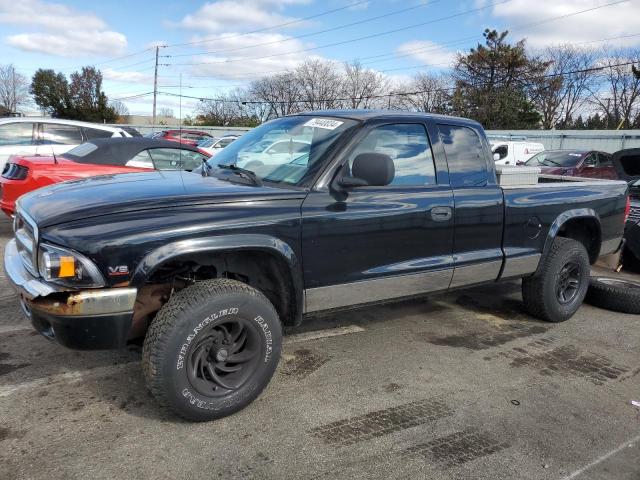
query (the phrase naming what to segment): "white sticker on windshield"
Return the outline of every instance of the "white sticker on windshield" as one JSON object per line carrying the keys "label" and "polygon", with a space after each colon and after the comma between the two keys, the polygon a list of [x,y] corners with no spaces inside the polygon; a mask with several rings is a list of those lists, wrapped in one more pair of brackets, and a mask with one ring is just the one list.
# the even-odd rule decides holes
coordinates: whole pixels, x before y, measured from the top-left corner
{"label": "white sticker on windshield", "polygon": [[330,130],[334,130],[344,123],[344,122],[336,120],[328,119],[317,118],[313,118],[303,125],[309,127],[321,128]]}

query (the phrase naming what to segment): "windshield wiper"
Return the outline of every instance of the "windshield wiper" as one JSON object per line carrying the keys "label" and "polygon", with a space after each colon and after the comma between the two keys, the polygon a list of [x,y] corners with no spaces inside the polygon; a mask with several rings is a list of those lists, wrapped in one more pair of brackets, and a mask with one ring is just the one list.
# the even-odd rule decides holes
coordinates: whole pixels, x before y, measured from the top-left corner
{"label": "windshield wiper", "polygon": [[256,175],[253,171],[245,169],[234,164],[218,164],[217,167],[221,169],[225,169],[230,170],[240,176],[244,178],[248,179],[258,186],[262,186],[263,184],[262,180]]}

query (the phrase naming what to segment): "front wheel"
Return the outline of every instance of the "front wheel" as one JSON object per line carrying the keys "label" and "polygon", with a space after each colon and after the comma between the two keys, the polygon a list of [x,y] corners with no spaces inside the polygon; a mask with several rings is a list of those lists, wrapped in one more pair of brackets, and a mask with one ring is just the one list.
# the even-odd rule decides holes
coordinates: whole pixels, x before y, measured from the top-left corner
{"label": "front wheel", "polygon": [[588,254],[583,244],[572,239],[557,237],[535,275],[522,279],[522,290],[525,307],[529,314],[540,319],[552,322],[561,322],[570,319],[582,304],[589,286],[590,266]]}
{"label": "front wheel", "polygon": [[157,314],[146,335],[143,350],[143,369],[147,385],[158,402],[184,418],[195,421],[205,421],[227,416],[240,410],[253,401],[268,384],[276,369],[280,355],[282,339],[282,329],[277,313],[266,297],[248,285],[233,280],[216,279],[199,282],[173,295]]}

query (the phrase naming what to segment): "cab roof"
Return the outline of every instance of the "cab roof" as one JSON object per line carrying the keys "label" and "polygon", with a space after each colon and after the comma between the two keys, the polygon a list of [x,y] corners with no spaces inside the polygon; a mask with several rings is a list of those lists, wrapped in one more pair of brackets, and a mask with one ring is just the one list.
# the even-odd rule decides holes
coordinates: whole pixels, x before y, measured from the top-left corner
{"label": "cab roof", "polygon": [[342,118],[360,121],[374,120],[379,119],[384,120],[396,118],[405,118],[430,119],[440,121],[453,121],[456,123],[464,123],[479,126],[479,122],[466,118],[428,113],[392,110],[372,109],[338,109],[334,110],[322,110],[298,113],[291,116],[299,115],[304,116],[320,116]]}

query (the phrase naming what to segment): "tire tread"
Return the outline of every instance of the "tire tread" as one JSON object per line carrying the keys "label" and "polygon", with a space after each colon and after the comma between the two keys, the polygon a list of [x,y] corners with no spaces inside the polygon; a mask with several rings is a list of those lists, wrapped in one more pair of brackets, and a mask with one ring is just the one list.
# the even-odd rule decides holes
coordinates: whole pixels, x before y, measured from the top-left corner
{"label": "tire tread", "polygon": [[[170,337],[170,333],[181,319],[181,313],[201,306],[204,299],[231,293],[238,293],[250,295],[256,297],[272,310],[274,316],[278,318],[274,307],[264,294],[247,284],[232,279],[213,279],[198,282],[172,295],[159,311],[150,326],[145,337],[142,352],[142,368],[147,387],[162,408],[170,409],[187,420],[198,420],[179,411],[172,409],[164,390],[159,372],[165,360],[164,355],[168,349],[166,344]],[[256,395],[261,392],[257,390]]]}

